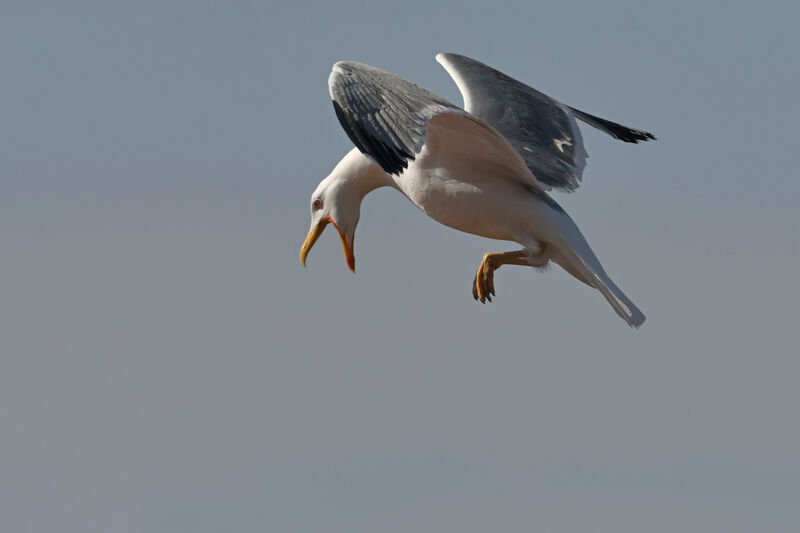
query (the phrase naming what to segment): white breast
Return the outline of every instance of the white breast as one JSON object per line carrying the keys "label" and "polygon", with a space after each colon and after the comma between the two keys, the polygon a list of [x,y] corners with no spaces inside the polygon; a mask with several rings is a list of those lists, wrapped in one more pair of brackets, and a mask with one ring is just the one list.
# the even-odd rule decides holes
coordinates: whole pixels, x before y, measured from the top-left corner
{"label": "white breast", "polygon": [[519,156],[505,140],[485,125],[468,117],[453,115],[439,115],[430,121],[426,143],[421,151],[402,174],[394,179],[398,188],[421,209],[440,223],[462,231],[496,239],[516,240],[521,230],[531,224],[534,204],[538,203],[530,189],[539,185]]}

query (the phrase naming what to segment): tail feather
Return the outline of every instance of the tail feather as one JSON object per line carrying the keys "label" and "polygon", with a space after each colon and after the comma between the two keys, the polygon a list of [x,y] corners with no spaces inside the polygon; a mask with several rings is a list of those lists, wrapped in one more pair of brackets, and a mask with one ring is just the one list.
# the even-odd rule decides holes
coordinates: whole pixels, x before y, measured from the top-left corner
{"label": "tail feather", "polygon": [[601,293],[611,305],[615,312],[632,327],[637,328],[642,325],[646,318],[642,312],[614,283],[603,271],[597,272],[589,266],[585,260],[576,254],[584,267],[590,274],[591,285],[598,289]]}
{"label": "tail feather", "polygon": [[559,251],[553,255],[553,259],[578,279],[599,290],[619,316],[632,327],[638,328],[644,322],[646,317],[630,299],[616,285],[605,272],[599,261],[591,249],[575,223],[567,214],[561,211],[558,222],[560,242],[556,247]]}

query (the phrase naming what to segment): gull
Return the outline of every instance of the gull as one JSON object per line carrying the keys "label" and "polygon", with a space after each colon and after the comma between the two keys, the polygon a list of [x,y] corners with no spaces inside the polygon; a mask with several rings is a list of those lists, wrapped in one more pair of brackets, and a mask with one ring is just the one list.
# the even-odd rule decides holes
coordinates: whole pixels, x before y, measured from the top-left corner
{"label": "gull", "polygon": [[576,118],[624,142],[635,143],[655,139],[653,134],[623,126],[568,106],[480,62],[458,54],[440,53],[435,57],[454,80],[465,102],[462,108],[395,74],[356,61],[335,62],[328,83],[336,116],[354,146],[321,182],[311,196],[311,226],[299,256],[305,267],[307,255],[328,224],[333,224],[340,236],[348,267],[355,273],[354,238],[362,201],[369,192],[385,186],[398,190],[433,219],[451,228],[488,238],[517,242],[523,249],[483,255],[472,284],[473,297],[484,304],[495,296],[494,271],[504,265],[521,265],[543,269],[552,261],[583,283],[598,290],[622,319],[637,329],[646,317],[610,279],[573,220],[547,192],[553,188],[573,192],[580,184],[587,157]]}

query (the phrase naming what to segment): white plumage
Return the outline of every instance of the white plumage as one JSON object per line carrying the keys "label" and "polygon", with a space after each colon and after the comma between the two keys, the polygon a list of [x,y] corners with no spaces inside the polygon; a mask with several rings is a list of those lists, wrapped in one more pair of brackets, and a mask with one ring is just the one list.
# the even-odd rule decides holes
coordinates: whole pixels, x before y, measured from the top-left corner
{"label": "white plumage", "polygon": [[579,186],[586,157],[576,117],[628,143],[656,138],[651,134],[616,124],[569,107],[477,61],[454,54],[438,54],[437,59],[453,77],[466,102],[463,109],[410,82],[385,71],[355,62],[340,62],[335,64],[328,83],[338,119],[355,146],[319,185],[312,196],[312,225],[301,251],[302,262],[328,222],[338,229],[350,268],[354,270],[353,237],[364,195],[383,185],[396,188],[433,219],[452,228],[489,238],[518,242],[523,248],[517,252],[485,254],[472,285],[473,296],[484,303],[494,295],[494,271],[505,263],[541,267],[552,260],[582,282],[598,289],[627,324],[638,328],[646,317],[610,279],[573,221],[545,191],[553,187],[571,191]]}

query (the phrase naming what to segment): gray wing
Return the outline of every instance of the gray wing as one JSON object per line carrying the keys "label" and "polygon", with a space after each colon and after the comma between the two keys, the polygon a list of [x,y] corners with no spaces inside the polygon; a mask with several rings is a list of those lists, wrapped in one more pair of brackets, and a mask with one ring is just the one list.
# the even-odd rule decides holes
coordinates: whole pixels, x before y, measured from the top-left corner
{"label": "gray wing", "polygon": [[567,106],[544,94],[488,66],[467,57],[456,54],[438,54],[436,58],[453,78],[464,98],[466,110],[493,127],[502,134],[520,155],[538,181],[550,186],[569,191],[575,190],[580,184],[587,157],[581,134],[576,122],[576,117],[627,143],[656,138],[652,134],[629,128],[585,113]]}
{"label": "gray wing", "polygon": [[391,73],[358,62],[342,61],[334,64],[329,80],[329,90],[337,117],[349,138],[360,151],[375,160],[387,173],[397,174],[402,172],[421,150],[426,141],[428,120],[441,113],[468,115],[465,111],[429,91]]}

